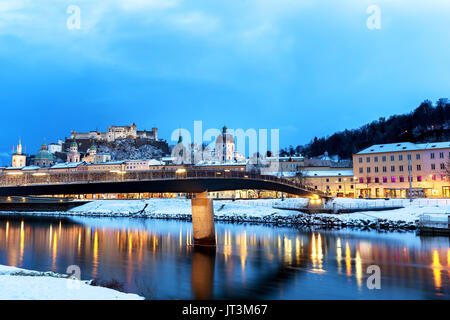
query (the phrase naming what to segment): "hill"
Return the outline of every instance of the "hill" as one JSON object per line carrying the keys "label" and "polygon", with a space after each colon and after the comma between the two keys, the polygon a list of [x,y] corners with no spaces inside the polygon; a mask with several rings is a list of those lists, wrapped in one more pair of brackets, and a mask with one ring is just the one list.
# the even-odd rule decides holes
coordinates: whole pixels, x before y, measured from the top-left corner
{"label": "hill", "polygon": [[302,154],[308,157],[315,157],[323,154],[327,151],[329,155],[337,155],[342,159],[351,159],[352,155],[363,149],[375,144],[379,144],[401,142],[410,142],[417,143],[450,141],[450,101],[447,99],[439,99],[434,106],[430,100],[425,100],[412,112],[405,114],[392,116],[386,120],[386,118],[381,118],[368,124],[364,125],[357,129],[343,131],[335,133],[330,136],[320,138],[316,137],[306,145],[300,145],[294,148],[293,146],[281,150],[281,155],[285,156]]}

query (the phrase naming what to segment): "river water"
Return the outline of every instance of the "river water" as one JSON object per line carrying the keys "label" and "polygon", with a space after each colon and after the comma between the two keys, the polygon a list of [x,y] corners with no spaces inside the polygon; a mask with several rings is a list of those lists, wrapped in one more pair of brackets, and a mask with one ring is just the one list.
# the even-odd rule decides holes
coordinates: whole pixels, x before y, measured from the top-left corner
{"label": "river water", "polygon": [[139,293],[149,299],[450,299],[450,260],[449,237],[419,237],[414,232],[398,233],[380,233],[373,231],[358,231],[346,229],[333,231],[276,227],[268,225],[216,223],[217,249],[213,252],[194,249],[191,222],[136,218],[110,218],[0,215],[0,264],[42,271],[66,272],[70,265],[80,266],[82,279],[95,279],[106,282],[117,281],[125,292]]}

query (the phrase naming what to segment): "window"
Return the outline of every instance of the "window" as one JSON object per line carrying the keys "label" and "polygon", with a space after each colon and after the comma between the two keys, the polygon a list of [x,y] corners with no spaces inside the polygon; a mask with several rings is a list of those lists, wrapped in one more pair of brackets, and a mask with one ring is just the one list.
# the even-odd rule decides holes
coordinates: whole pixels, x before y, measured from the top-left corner
{"label": "window", "polygon": [[430,154],[430,159],[434,159],[435,158],[435,154],[433,153]]}
{"label": "window", "polygon": [[359,168],[359,173],[363,173],[363,168]]}
{"label": "window", "polygon": [[326,182],[329,182],[329,178],[326,178]]}
{"label": "window", "polygon": [[378,162],[378,157],[376,155],[374,158],[374,162]]}
{"label": "window", "polygon": [[432,180],[436,180],[436,175],[432,175]]}
{"label": "window", "polygon": [[445,169],[445,164],[443,163],[440,164],[440,169],[443,170]]}
{"label": "window", "polygon": [[383,183],[387,183],[387,177],[383,177]]}
{"label": "window", "polygon": [[369,177],[367,177],[367,183],[371,183],[371,178]]}
{"label": "window", "polygon": [[338,182],[342,182],[342,178],[338,178]]}
{"label": "window", "polygon": [[439,153],[439,158],[443,159],[444,157],[444,153],[442,152]]}
{"label": "window", "polygon": [[366,169],[367,173],[370,173],[371,172],[370,167],[367,167]]}
{"label": "window", "polygon": [[354,185],[351,185],[350,188],[353,189],[354,189]]}
{"label": "window", "polygon": [[417,165],[417,171],[421,171],[421,165]]}
{"label": "window", "polygon": [[375,177],[375,183],[379,183],[379,178],[377,177]]}
{"label": "window", "polygon": [[404,182],[404,177],[402,176],[400,176],[399,179],[400,182]]}
{"label": "window", "polygon": [[420,160],[420,154],[416,154],[416,160]]}
{"label": "window", "polygon": [[366,160],[367,163],[370,163],[370,157],[367,157]]}
{"label": "window", "polygon": [[391,166],[391,172],[395,172],[395,166]]}
{"label": "window", "polygon": [[377,174],[379,172],[378,167],[375,167],[374,170]]}
{"label": "window", "polygon": [[[382,161],[385,162],[386,162],[386,156],[382,156]],[[449,158],[450,156],[450,151],[449,153]]]}
{"label": "window", "polygon": [[422,177],[421,176],[417,176],[417,181],[420,182],[422,181]]}
{"label": "window", "polygon": [[403,165],[400,165],[399,167],[399,171],[402,172],[403,172]]}
{"label": "window", "polygon": [[391,155],[390,157],[390,161],[395,161],[395,159],[394,155]]}
{"label": "window", "polygon": [[435,170],[435,164],[431,164],[431,170]]}
{"label": "window", "polygon": [[441,179],[442,181],[446,180],[446,175],[444,174],[441,175]]}
{"label": "window", "polygon": [[364,183],[364,178],[359,178],[359,183]]}
{"label": "window", "polygon": [[411,155],[409,153],[407,156],[408,161],[409,160],[411,160]]}
{"label": "window", "polygon": [[385,166],[383,166],[382,169],[383,172],[387,172],[387,167]]}
{"label": "window", "polygon": [[394,183],[395,183],[396,179],[393,175],[391,178],[391,182]]}
{"label": "window", "polygon": [[340,189],[342,189],[342,186],[340,185],[337,187]]}
{"label": "window", "polygon": [[403,155],[399,155],[398,158],[399,161],[402,161],[403,159]]}
{"label": "window", "polygon": [[361,156],[359,159],[359,163],[360,163],[364,162],[361,160],[363,160]]}

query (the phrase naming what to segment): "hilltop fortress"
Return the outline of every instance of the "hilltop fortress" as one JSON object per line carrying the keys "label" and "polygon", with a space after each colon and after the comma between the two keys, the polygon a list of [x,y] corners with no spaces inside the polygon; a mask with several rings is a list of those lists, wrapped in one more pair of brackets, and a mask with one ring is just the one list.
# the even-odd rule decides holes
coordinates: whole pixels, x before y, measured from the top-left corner
{"label": "hilltop fortress", "polygon": [[145,131],[138,131],[136,126],[134,123],[130,126],[110,126],[107,131],[108,132],[91,131],[87,133],[80,133],[73,131],[71,133],[71,140],[83,140],[90,139],[95,141],[112,142],[121,139],[146,139],[156,141],[158,141],[158,129],[153,127],[151,131],[143,130]]}

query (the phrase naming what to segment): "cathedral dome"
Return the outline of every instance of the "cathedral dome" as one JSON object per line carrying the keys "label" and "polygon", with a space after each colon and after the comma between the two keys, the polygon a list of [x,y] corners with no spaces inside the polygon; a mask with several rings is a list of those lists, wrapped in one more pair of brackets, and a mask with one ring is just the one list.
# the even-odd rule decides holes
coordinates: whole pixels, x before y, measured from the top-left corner
{"label": "cathedral dome", "polygon": [[46,149],[41,149],[35,156],[35,160],[53,160],[54,158],[53,154],[52,154]]}
{"label": "cathedral dome", "polygon": [[71,148],[78,148],[78,145],[76,141],[73,141],[70,145]]}

